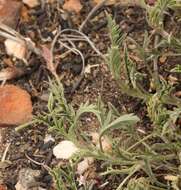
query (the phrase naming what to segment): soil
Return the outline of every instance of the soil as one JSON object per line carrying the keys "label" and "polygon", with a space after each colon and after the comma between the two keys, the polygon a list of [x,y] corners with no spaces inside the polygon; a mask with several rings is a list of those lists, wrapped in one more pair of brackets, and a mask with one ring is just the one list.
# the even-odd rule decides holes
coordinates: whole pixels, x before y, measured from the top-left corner
{"label": "soil", "polygon": [[[148,119],[143,102],[139,100],[122,94],[116,84],[102,59],[92,50],[90,46],[85,43],[77,42],[77,45],[85,57],[86,65],[99,65],[92,68],[90,73],[86,73],[83,79],[74,93],[71,93],[72,86],[79,76],[82,68],[81,64],[80,57],[72,54],[62,59],[58,59],[58,55],[62,53],[59,49],[59,45],[56,43],[55,58],[58,65],[58,75],[63,77],[62,82],[65,88],[65,97],[73,106],[77,106],[88,100],[92,103],[96,102],[99,95],[105,103],[110,102],[121,112],[133,112],[143,119],[139,127],[143,128],[147,130],[151,125]],[[8,162],[0,167],[0,181],[7,185],[8,190],[14,190],[17,182],[20,169],[29,167],[35,170],[40,170],[41,174],[38,180],[43,188],[48,189],[52,189],[52,178],[43,167],[32,162],[28,157],[41,163],[45,163],[50,167],[56,166],[57,162],[52,153],[52,149],[57,142],[52,142],[44,143],[45,136],[49,133],[48,128],[42,125],[36,125],[17,132],[11,128],[7,128],[3,129],[3,147],[1,153],[2,154],[9,142],[10,144],[6,159]],[[66,28],[77,29],[82,22],[93,7],[91,1],[81,1],[84,7],[79,14],[63,12],[61,10],[62,5],[57,6],[57,3],[46,4],[43,10],[40,6],[33,9],[28,9],[29,20],[20,20],[17,30],[23,35],[31,38],[39,47],[44,44],[50,45],[54,35],[54,31],[57,27]],[[120,7],[119,5],[103,6],[88,23],[83,32],[88,35],[91,40],[95,43],[97,48],[103,53],[106,53],[109,45],[109,39],[107,27],[106,12],[111,13],[122,30],[135,39],[138,43],[142,42],[145,29],[150,33],[151,29],[147,24],[144,10],[138,7]],[[19,85],[30,93],[33,101],[34,115],[43,112],[46,108],[47,103],[46,99],[48,92],[48,78],[51,74],[46,67],[45,61],[40,57],[33,54],[29,59],[29,66],[24,66],[20,61],[16,61],[16,67],[25,67],[26,74],[15,80],[8,81],[8,83]],[[167,67],[167,70],[177,64],[177,60],[172,58],[172,60],[167,60],[165,64],[172,62],[172,65]],[[88,127],[95,127],[96,125],[94,118],[87,122]],[[114,185],[119,180],[110,178],[109,180],[113,184],[110,189],[114,189]],[[167,78],[168,72],[163,69],[160,63],[160,71],[164,73]],[[1,53],[0,58],[2,60],[8,56],[4,53]],[[139,61],[140,69],[145,70]],[[180,26],[176,25],[174,30],[178,30]],[[149,81],[145,81],[145,85],[149,85]],[[107,186],[105,189],[108,190]]]}

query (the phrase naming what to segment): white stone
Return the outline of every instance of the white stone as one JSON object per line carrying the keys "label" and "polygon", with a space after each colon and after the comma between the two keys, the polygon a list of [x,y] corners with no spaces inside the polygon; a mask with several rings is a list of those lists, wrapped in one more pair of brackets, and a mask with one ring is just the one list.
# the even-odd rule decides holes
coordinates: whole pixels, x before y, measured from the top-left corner
{"label": "white stone", "polygon": [[63,140],[65,141],[62,141],[57,145],[53,148],[53,152],[54,156],[58,159],[67,159],[71,158],[71,156],[77,152],[78,152],[78,149],[73,142],[67,140]]}

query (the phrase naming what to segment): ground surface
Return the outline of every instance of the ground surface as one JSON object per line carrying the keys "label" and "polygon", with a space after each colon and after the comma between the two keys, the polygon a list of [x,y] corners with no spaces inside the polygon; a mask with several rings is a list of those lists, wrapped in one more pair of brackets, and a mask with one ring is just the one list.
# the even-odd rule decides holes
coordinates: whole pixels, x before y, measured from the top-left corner
{"label": "ground surface", "polygon": [[[110,74],[105,65],[103,60],[95,54],[91,47],[84,43],[77,41],[77,45],[84,55],[86,63],[86,65],[97,65],[91,69],[91,72],[86,74],[74,93],[71,94],[72,85],[79,76],[81,71],[80,57],[70,54],[62,59],[58,59],[58,55],[62,53],[56,48],[55,56],[59,64],[58,69],[58,74],[63,77],[62,81],[64,85],[67,100],[76,106],[85,101],[95,102],[100,94],[103,101],[112,103],[119,110],[123,112],[135,112],[139,117],[143,118],[142,124],[145,128],[150,127],[144,107],[141,101],[128,97],[120,93],[119,89]],[[21,168],[29,167],[35,170],[41,170],[41,174],[38,182],[46,189],[51,189],[52,185],[52,178],[44,168],[30,161],[26,155],[32,158],[38,162],[44,162],[51,167],[56,165],[56,160],[52,153],[52,149],[55,143],[44,143],[45,136],[49,133],[47,127],[38,125],[24,129],[20,132],[16,132],[12,129],[4,129],[4,148],[10,143],[6,159],[10,161],[6,165],[0,166],[1,172],[1,180],[7,185],[9,190],[14,189],[17,182],[18,174]],[[61,6],[54,4],[45,5],[44,10],[39,6],[34,9],[28,9],[29,18],[26,20],[21,19],[17,29],[22,35],[29,36],[39,46],[46,44],[50,44],[54,36],[53,32],[60,24],[62,29],[67,28],[73,28],[77,29],[92,8],[91,2],[87,1],[81,1],[84,7],[81,12],[77,14],[73,13],[69,13],[61,11]],[[111,13],[122,29],[139,42],[143,40],[143,35],[145,30],[149,31],[150,29],[146,21],[144,11],[138,7],[124,7],[111,5],[102,7],[96,14],[95,17],[88,22],[84,31],[96,45],[96,46],[102,53],[106,53],[109,42],[108,34],[106,26],[107,21],[105,16],[106,12]],[[32,54],[30,61],[27,74],[19,78],[7,82],[19,85],[30,93],[32,98],[34,111],[35,115],[46,109],[46,96],[48,92],[48,77],[52,75],[47,71],[44,60]],[[93,118],[86,124],[90,127],[96,127],[96,123]],[[170,22],[176,30],[180,29],[178,25],[174,25],[174,23]],[[172,64],[177,64],[177,60],[171,60]],[[6,55],[2,53],[1,57],[2,61]],[[17,63],[17,67],[21,67],[22,63]],[[113,185],[111,188],[106,187],[106,189],[113,189]],[[109,179],[116,182],[117,179]],[[168,76],[167,71],[164,76]]]}

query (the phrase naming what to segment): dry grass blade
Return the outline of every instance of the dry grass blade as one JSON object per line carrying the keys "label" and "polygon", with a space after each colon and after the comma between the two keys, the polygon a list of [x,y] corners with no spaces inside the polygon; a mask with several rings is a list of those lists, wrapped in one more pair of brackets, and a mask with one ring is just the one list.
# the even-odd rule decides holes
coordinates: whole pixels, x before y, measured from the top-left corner
{"label": "dry grass blade", "polygon": [[28,38],[23,37],[22,35],[17,32],[12,28],[2,23],[0,23],[0,36],[6,39],[12,40],[22,44],[23,43],[25,43],[28,49],[29,50],[33,52],[38,55],[41,55],[41,51],[37,48],[35,46],[34,42],[33,42]]}

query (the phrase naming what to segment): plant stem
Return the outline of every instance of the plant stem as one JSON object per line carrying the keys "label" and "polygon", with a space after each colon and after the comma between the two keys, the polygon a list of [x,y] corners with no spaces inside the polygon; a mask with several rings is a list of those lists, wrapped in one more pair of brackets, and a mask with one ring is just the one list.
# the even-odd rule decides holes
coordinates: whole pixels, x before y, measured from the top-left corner
{"label": "plant stem", "polygon": [[143,142],[150,138],[154,136],[154,134],[151,134],[147,136],[142,139],[127,149],[128,152],[132,149],[134,148]]}
{"label": "plant stem", "polygon": [[134,167],[132,171],[131,173],[130,171],[130,173],[121,183],[116,190],[122,190],[123,185],[124,185],[131,176],[136,172],[142,168],[142,164],[137,164],[139,165],[132,166]]}
{"label": "plant stem", "polygon": [[[153,77],[154,83],[157,91],[159,91],[160,83],[158,69],[158,57],[156,56],[153,61],[154,64],[153,69],[154,70]],[[156,47],[159,42],[159,36],[157,35],[155,36],[154,47]]]}

